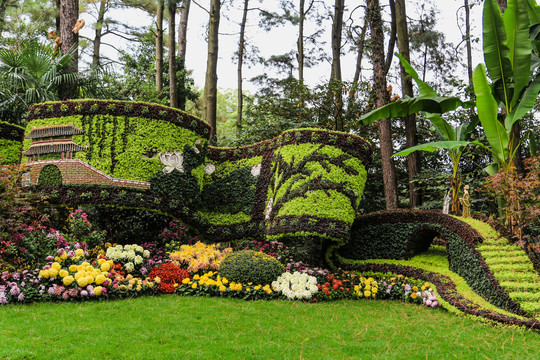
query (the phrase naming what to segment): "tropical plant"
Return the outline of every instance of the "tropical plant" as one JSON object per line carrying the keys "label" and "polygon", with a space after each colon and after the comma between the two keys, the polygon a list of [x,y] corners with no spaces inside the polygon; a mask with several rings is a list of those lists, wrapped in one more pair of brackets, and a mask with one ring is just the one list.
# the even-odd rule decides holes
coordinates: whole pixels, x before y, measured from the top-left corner
{"label": "tropical plant", "polygon": [[464,122],[454,127],[438,113],[454,110],[460,106],[467,107],[471,104],[462,102],[459,98],[455,97],[448,98],[440,97],[432,87],[419,78],[418,74],[405,58],[397,54],[405,70],[417,83],[420,95],[416,98],[407,98],[399,99],[385,106],[372,111],[360,118],[365,123],[370,123],[382,118],[400,117],[421,111],[426,113],[426,117],[432,124],[441,141],[431,142],[414,146],[394,154],[393,156],[406,156],[415,151],[426,151],[433,152],[439,149],[448,149],[452,165],[452,212],[457,214],[459,206],[458,194],[462,182],[459,175],[459,163],[466,146],[471,144],[470,137],[479,121],[475,117],[471,123]]}
{"label": "tropical plant", "polygon": [[63,84],[76,81],[80,76],[76,73],[62,73],[72,61],[74,51],[71,51],[63,55],[56,52],[51,45],[47,45],[34,41],[23,41],[20,46],[13,48],[0,48],[0,117],[12,122],[22,124],[24,115],[31,104],[57,99],[58,90]]}

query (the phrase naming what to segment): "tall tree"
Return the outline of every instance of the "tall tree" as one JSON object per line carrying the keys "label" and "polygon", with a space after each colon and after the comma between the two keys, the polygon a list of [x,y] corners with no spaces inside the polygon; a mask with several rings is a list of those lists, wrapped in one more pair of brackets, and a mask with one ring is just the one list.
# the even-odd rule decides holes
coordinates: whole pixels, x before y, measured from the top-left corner
{"label": "tall tree", "polygon": [[342,76],[341,73],[341,45],[343,22],[343,18],[345,6],[345,0],[335,0],[333,21],[332,28],[332,60],[331,79],[338,87],[334,93],[334,129],[338,131],[344,131],[343,116],[343,101],[341,87]]}
{"label": "tall tree", "polygon": [[99,8],[95,26],[95,37],[93,43],[93,57],[92,55],[93,60],[92,62],[94,66],[100,66],[100,53],[101,41],[103,33],[104,20],[106,9],[107,4],[107,0],[99,0]]}
{"label": "tall tree", "polygon": [[165,0],[158,0],[156,25],[155,44],[156,48],[155,67],[155,84],[157,92],[161,92],[163,88],[163,32],[164,34],[163,27],[164,1]]}
{"label": "tall tree", "polygon": [[[75,26],[78,20],[79,13],[78,0],[61,0],[60,5],[60,30],[61,50],[64,55],[72,51],[73,55],[71,63],[67,70],[68,73],[78,73],[78,39],[79,41],[78,31]],[[72,84],[69,86],[62,87],[60,96],[62,99],[66,99],[74,97],[77,89],[76,84]]]}
{"label": "tall tree", "polygon": [[[379,0],[368,0],[367,5],[368,15],[370,19],[373,59],[372,58],[374,75],[373,82],[373,90],[375,97],[376,106],[381,107],[385,105],[389,102],[389,95],[387,89],[387,85],[385,67],[386,66],[385,55],[383,25]],[[386,207],[388,209],[395,209],[398,207],[396,174],[395,165],[391,157],[393,152],[392,143],[390,118],[378,120],[380,148],[382,163],[382,168]]]}
{"label": "tall tree", "polygon": [[169,91],[170,107],[177,108],[177,84],[176,61],[176,41],[175,37],[176,29],[175,20],[176,14],[177,4],[176,0],[168,0],[169,24],[168,49],[169,47]]}
{"label": "tall tree", "polygon": [[243,86],[242,71],[244,59],[245,41],[245,30],[247,19],[248,12],[249,8],[249,0],[244,0],[244,3],[242,19],[240,26],[240,32],[238,49],[237,80],[237,117],[236,122],[237,132],[237,136],[240,137],[240,131],[242,122],[243,104]]}
{"label": "tall tree", "polygon": [[[405,0],[395,0],[395,12],[397,39],[398,46],[401,56],[410,62],[409,39]],[[413,152],[407,156],[407,163],[409,182],[409,199],[411,208],[417,207],[420,203],[420,197],[414,181],[413,181],[419,170],[418,152]],[[416,116],[413,114],[403,118],[405,126],[406,140],[406,147],[409,148],[418,145],[416,125]],[[400,69],[402,93],[402,97],[414,97],[412,79],[405,70],[402,63],[400,61]]]}
{"label": "tall tree", "polygon": [[183,0],[180,9],[181,14],[179,27],[178,30],[178,70],[182,72],[182,75],[178,83],[178,108],[185,111],[186,103],[185,64],[186,51],[187,43],[187,29],[191,0]]}
{"label": "tall tree", "polygon": [[215,145],[217,141],[216,131],[217,121],[217,73],[218,51],[218,42],[220,15],[221,0],[211,0],[210,9],[208,35],[208,51],[206,75],[204,93],[204,107],[203,111],[205,120],[211,124],[212,128],[210,135],[210,144]]}

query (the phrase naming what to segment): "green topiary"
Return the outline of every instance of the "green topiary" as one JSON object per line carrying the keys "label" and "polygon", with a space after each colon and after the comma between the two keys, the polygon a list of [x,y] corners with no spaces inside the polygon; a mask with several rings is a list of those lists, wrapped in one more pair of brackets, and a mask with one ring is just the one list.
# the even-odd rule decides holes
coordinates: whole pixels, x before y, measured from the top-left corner
{"label": "green topiary", "polygon": [[276,259],[269,255],[251,250],[233,252],[223,259],[218,271],[221,276],[226,278],[230,281],[238,282],[244,284],[252,283],[258,285],[262,285],[269,284],[277,279],[285,270],[284,266]]}
{"label": "green topiary", "polygon": [[62,184],[62,175],[58,167],[54,165],[46,165],[41,171],[39,175],[38,181],[38,185],[45,186],[56,186]]}

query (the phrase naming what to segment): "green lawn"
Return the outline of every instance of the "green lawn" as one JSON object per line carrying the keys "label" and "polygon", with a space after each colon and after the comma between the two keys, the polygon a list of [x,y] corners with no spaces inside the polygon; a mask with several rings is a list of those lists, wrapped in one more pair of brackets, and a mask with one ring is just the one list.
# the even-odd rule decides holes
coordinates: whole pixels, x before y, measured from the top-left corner
{"label": "green lawn", "polygon": [[495,327],[464,317],[455,316],[441,309],[430,309],[412,304],[393,301],[342,301],[315,304],[281,301],[246,301],[229,299],[169,296],[147,297],[129,300],[82,303],[38,303],[30,305],[0,307],[0,359],[341,359],[540,359],[540,334],[517,329]]}

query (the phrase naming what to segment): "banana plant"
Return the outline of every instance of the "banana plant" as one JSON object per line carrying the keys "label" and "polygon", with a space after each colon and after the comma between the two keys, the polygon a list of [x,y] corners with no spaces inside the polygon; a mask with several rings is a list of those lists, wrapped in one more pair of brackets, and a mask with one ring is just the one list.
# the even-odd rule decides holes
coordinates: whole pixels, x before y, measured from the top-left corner
{"label": "banana plant", "polygon": [[455,127],[442,118],[441,113],[453,110],[461,106],[467,108],[473,105],[469,102],[464,102],[456,97],[450,98],[440,97],[432,87],[419,78],[418,74],[405,58],[396,53],[400,60],[405,70],[418,85],[419,93],[418,98],[410,98],[400,99],[365,115],[361,119],[366,123],[370,123],[382,118],[404,116],[421,111],[432,124],[441,141],[427,143],[414,146],[394,154],[393,156],[406,156],[415,151],[424,151],[433,152],[440,149],[448,150],[452,165],[452,177],[451,181],[452,193],[452,212],[457,214],[459,207],[459,190],[461,186],[461,180],[459,176],[459,162],[466,147],[474,142],[470,140],[471,135],[478,123],[476,116],[471,123],[463,123]]}
{"label": "banana plant", "polygon": [[[537,70],[539,65],[537,54],[533,50],[533,43],[530,38],[535,36],[534,32],[540,22],[540,7],[536,5],[535,0],[508,0],[508,6],[503,17],[496,0],[485,0],[483,14],[483,46],[485,66],[481,64],[476,67],[473,73],[473,83],[480,122],[484,130],[489,146],[482,146],[493,155],[494,162],[485,170],[492,175],[499,171],[509,171],[517,148],[514,144],[511,127],[532,109],[540,91],[540,74]],[[503,123],[498,120],[500,114],[504,117]],[[491,80],[491,85],[487,77],[488,73]],[[503,111],[498,111],[501,106]]]}

